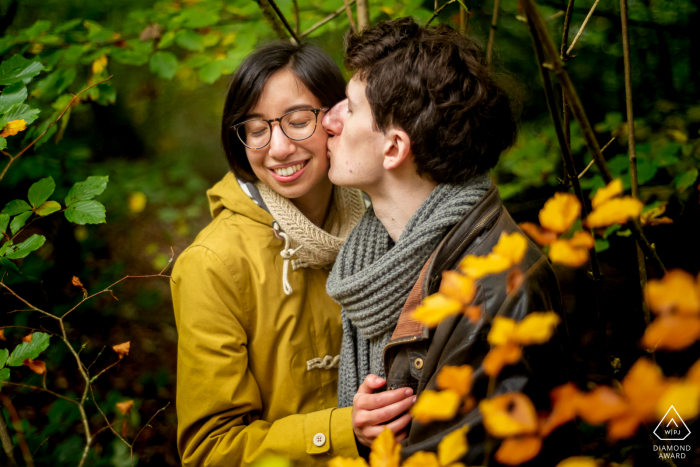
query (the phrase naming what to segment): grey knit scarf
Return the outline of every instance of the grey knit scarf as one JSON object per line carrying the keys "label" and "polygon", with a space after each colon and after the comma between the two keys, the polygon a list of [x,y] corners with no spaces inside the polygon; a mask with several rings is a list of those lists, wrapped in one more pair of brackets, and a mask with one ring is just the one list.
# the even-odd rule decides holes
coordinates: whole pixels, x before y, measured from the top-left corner
{"label": "grey knit scarf", "polygon": [[384,226],[375,215],[373,208],[368,209],[341,249],[327,281],[327,292],[342,307],[341,314],[343,330],[340,359],[338,395],[338,407],[351,406],[355,393],[366,376],[371,373],[384,378],[383,357],[383,348],[389,342],[404,304],[426,261],[446,234],[466,214],[491,186],[491,182],[487,174],[473,178],[464,184],[441,184],[436,187],[411,218],[395,245]]}

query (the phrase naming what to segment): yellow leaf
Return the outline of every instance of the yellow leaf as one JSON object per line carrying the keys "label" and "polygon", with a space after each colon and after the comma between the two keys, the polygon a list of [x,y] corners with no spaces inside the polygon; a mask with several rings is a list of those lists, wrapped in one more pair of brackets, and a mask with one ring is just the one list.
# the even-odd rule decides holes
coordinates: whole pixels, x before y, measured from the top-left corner
{"label": "yellow leaf", "polygon": [[465,305],[467,305],[473,301],[476,292],[473,279],[462,274],[456,271],[444,271],[442,277],[442,281],[440,287],[439,292],[446,296],[459,301]]}
{"label": "yellow leaf", "polygon": [[660,398],[658,402],[656,414],[658,418],[663,418],[672,404],[680,416],[685,421],[696,418],[700,410],[700,386],[692,382],[683,381],[671,384],[669,388]]}
{"label": "yellow leaf", "polygon": [[502,256],[491,252],[488,256],[478,256],[468,255],[460,262],[459,269],[468,276],[474,279],[478,279],[487,275],[500,273],[510,268],[512,262],[507,258]]}
{"label": "yellow leaf", "polygon": [[640,214],[640,218],[642,225],[648,225],[652,220],[657,218],[663,214],[666,210],[667,202],[663,202],[657,206],[650,209]]}
{"label": "yellow leaf", "polygon": [[614,418],[627,414],[630,408],[626,400],[616,391],[610,387],[606,386],[597,386],[594,390],[579,397],[578,404],[579,412],[579,416],[588,423],[592,425],[597,425],[602,424]]}
{"label": "yellow leaf", "polygon": [[422,302],[411,315],[411,318],[429,327],[434,327],[448,317],[461,312],[463,305],[460,301],[454,299],[446,296],[439,292],[425,298]]}
{"label": "yellow leaf", "polygon": [[550,391],[550,396],[552,403],[552,408],[550,413],[540,428],[540,436],[547,437],[556,428],[569,422],[575,419],[578,412],[578,405],[581,394],[576,385],[570,382],[557,387]]}
{"label": "yellow leaf", "polygon": [[518,232],[514,232],[509,234],[502,232],[498,242],[494,247],[492,252],[500,256],[508,259],[511,265],[519,264],[522,260],[527,249],[527,240],[523,235]]}
{"label": "yellow leaf", "polygon": [[610,420],[607,424],[607,436],[611,441],[615,441],[623,439],[627,439],[635,435],[640,425],[643,421],[636,413],[628,413]]}
{"label": "yellow leaf", "polygon": [[461,399],[458,393],[450,390],[441,391],[425,390],[418,397],[417,401],[410,411],[413,418],[421,423],[426,424],[432,421],[444,421],[451,420],[456,414],[460,406]]}
{"label": "yellow leaf", "polygon": [[691,382],[700,385],[700,360],[697,360],[691,367],[686,374],[686,379]]}
{"label": "yellow leaf", "polygon": [[515,341],[522,345],[542,344],[550,340],[560,321],[559,316],[554,312],[533,312],[528,315],[516,325],[514,336]]}
{"label": "yellow leaf", "polygon": [[639,216],[644,205],[637,199],[630,197],[623,197],[610,200],[591,212],[585,222],[585,225],[592,228],[606,227],[615,224],[621,224],[625,223],[630,219]]}
{"label": "yellow leaf", "polygon": [[3,137],[12,136],[26,129],[26,122],[23,118],[19,120],[14,120],[7,123],[5,125],[2,129],[2,132],[0,132],[0,136]]}
{"label": "yellow leaf", "polygon": [[537,431],[538,423],[536,412],[534,406],[528,397],[521,393],[507,393],[479,402],[479,408],[483,417],[483,423],[486,430],[492,435],[499,438],[503,438],[527,434],[532,434]]}
{"label": "yellow leaf", "polygon": [[598,189],[594,196],[592,200],[592,205],[593,209],[595,209],[611,199],[623,193],[623,185],[621,179],[616,179],[612,181],[605,187]]}
{"label": "yellow leaf", "polygon": [[[431,452],[418,451],[407,459],[402,465],[402,467],[441,467],[436,454]],[[338,467],[344,467],[343,465]]]}
{"label": "yellow leaf", "polygon": [[513,343],[507,343],[507,344],[494,347],[493,346],[482,362],[485,373],[489,376],[495,376],[499,374],[504,366],[509,364],[513,364],[520,360],[522,355],[522,351],[520,347]]}
{"label": "yellow leaf", "polygon": [[642,345],[648,349],[658,349],[674,351],[685,349],[697,341],[700,336],[700,319],[694,317],[678,316],[672,315],[658,317],[648,326],[642,338]]}
{"label": "yellow leaf", "polygon": [[572,237],[568,242],[574,247],[578,247],[583,248],[590,249],[594,248],[595,244],[594,238],[589,232],[585,231],[576,231]]}
{"label": "yellow leaf", "polygon": [[578,456],[568,458],[558,463],[556,467],[599,467],[597,462],[594,458],[588,457]]}
{"label": "yellow leaf", "polygon": [[533,459],[538,455],[542,447],[542,439],[536,436],[525,436],[527,437],[508,438],[503,441],[495,455],[495,460],[501,464],[508,465],[520,465]]}
{"label": "yellow leaf", "polygon": [[673,312],[683,315],[696,315],[700,314],[700,289],[696,286],[694,277],[685,271],[678,269],[674,269],[666,273],[661,280],[653,279],[649,280],[644,291],[645,298],[650,307],[655,313],[663,315]]}
{"label": "yellow leaf", "polygon": [[587,263],[589,256],[588,249],[575,247],[567,240],[557,240],[550,245],[549,253],[549,257],[552,263],[561,264],[568,267],[577,268],[582,266]]}
{"label": "yellow leaf", "polygon": [[400,454],[401,446],[396,442],[393,434],[390,429],[386,428],[373,442],[371,446],[371,452],[369,457],[370,461],[370,467],[399,467],[400,461]]}
{"label": "yellow leaf", "polygon": [[119,359],[121,359],[125,356],[129,356],[130,346],[130,341],[128,341],[123,343],[116,345],[112,347],[115,352],[119,355]]}
{"label": "yellow leaf", "polygon": [[381,5],[380,10],[390,16],[394,15],[393,14],[393,10],[390,7],[386,6],[382,6]]}
{"label": "yellow leaf", "polygon": [[446,466],[460,460],[465,456],[468,450],[468,444],[466,435],[469,429],[467,425],[465,427],[458,429],[447,435],[441,440],[438,446],[438,455],[440,466]]}
{"label": "yellow leaf", "polygon": [[106,66],[108,62],[107,56],[103,54],[102,56],[101,56],[93,62],[92,67],[93,74],[98,74],[102,72]]}
{"label": "yellow leaf", "polygon": [[368,465],[364,459],[360,457],[356,458],[335,457],[328,462],[328,467],[368,467]]}
{"label": "yellow leaf", "polygon": [[139,191],[130,194],[129,199],[129,208],[132,213],[136,214],[142,212],[145,208],[147,203],[147,199],[145,194]]}
{"label": "yellow leaf", "polygon": [[471,392],[471,387],[473,370],[470,365],[464,365],[460,366],[444,366],[437,376],[436,381],[437,387],[442,390],[451,390],[459,394],[462,398],[467,396]]}
{"label": "yellow leaf", "polygon": [[556,233],[545,229],[540,228],[538,225],[528,222],[518,224],[519,228],[529,236],[537,243],[543,246],[548,245],[555,241],[558,237]]}
{"label": "yellow leaf", "polygon": [[128,400],[130,401],[119,402],[121,403],[116,403],[117,408],[121,413],[125,415],[130,412],[133,406],[134,402],[133,400]]}
{"label": "yellow leaf", "polygon": [[493,346],[504,345],[510,341],[515,335],[516,322],[512,319],[500,316],[495,316],[487,338],[489,343]]}
{"label": "yellow leaf", "polygon": [[625,396],[630,402],[631,407],[637,416],[643,420],[648,419],[654,416],[657,404],[664,391],[668,389],[669,385],[664,379],[663,374],[658,366],[646,358],[639,358],[632,366],[622,381],[622,386]]}
{"label": "yellow leaf", "polygon": [[544,228],[557,233],[562,233],[566,232],[580,215],[581,207],[579,200],[574,195],[566,193],[556,193],[553,197],[548,200],[539,214],[540,223]]}

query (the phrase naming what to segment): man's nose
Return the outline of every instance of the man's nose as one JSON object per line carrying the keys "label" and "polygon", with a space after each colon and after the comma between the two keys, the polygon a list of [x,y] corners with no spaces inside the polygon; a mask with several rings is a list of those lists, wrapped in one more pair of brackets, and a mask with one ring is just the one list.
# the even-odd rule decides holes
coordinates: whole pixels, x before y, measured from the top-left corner
{"label": "man's nose", "polygon": [[347,98],[337,104],[328,112],[327,112],[322,121],[322,125],[328,134],[332,136],[341,134],[343,127],[343,119],[348,107]]}
{"label": "man's nose", "polygon": [[293,141],[288,138],[283,132],[279,125],[273,124],[271,138],[269,145],[269,155],[278,159],[284,159],[295,151],[296,147]]}

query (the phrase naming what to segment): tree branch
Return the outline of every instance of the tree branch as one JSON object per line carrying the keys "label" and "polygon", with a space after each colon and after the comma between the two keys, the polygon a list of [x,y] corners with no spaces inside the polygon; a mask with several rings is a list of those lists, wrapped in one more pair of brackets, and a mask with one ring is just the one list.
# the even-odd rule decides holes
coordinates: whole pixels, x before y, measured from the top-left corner
{"label": "tree branch", "polygon": [[[426,27],[430,24],[435,17],[437,17],[442,10],[449,5],[455,2],[457,0],[449,0],[439,8],[438,8],[434,11],[432,15],[426,23]],[[437,0],[436,0],[436,4],[437,4]]]}
{"label": "tree branch", "polygon": [[571,53],[577,41],[581,35],[588,22],[592,15],[600,0],[596,0],[585,19],[580,28],[577,34],[569,47],[566,52],[567,56]]}
{"label": "tree branch", "polygon": [[[312,26],[301,34],[300,37],[303,38],[307,36],[314,31],[329,22],[334,19],[345,11],[345,6],[341,6],[343,7],[338,8],[335,12],[329,15],[325,18]],[[357,0],[350,0],[348,3],[349,6],[352,6]]]}
{"label": "tree branch", "polygon": [[487,62],[489,65],[492,61],[492,57],[495,35],[497,28],[498,12],[499,4],[499,0],[494,0],[494,6],[491,25],[489,33],[489,38],[487,48]]}
{"label": "tree branch", "polygon": [[276,4],[274,0],[266,0],[271,6],[287,30],[292,38],[294,39],[297,44],[300,44],[301,42],[299,38],[289,24],[287,20],[280,10]]}
{"label": "tree branch", "polygon": [[356,34],[357,30],[352,11],[349,0],[343,0],[350,27],[354,34]]}
{"label": "tree branch", "polygon": [[357,4],[356,8],[357,12],[358,24],[357,23],[358,31],[356,32],[360,33],[366,28],[370,27],[370,22],[369,7],[368,0],[357,0]]}

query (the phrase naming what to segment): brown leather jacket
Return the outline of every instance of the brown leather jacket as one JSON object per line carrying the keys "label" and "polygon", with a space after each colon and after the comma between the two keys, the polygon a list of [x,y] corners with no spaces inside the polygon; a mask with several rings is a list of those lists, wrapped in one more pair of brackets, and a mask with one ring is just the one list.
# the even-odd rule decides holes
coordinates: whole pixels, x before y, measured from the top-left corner
{"label": "brown leather jacket", "polygon": [[[386,370],[388,390],[411,386],[418,394],[427,389],[436,389],[436,376],[444,365],[470,365],[476,370],[472,393],[477,401],[486,398],[488,378],[479,366],[490,349],[487,338],[490,327],[484,318],[475,324],[463,315],[453,316],[431,330],[410,319],[409,315],[418,305],[423,298],[437,292],[443,271],[456,269],[461,259],[467,255],[486,255],[492,250],[502,233],[521,232],[502,204],[497,188],[493,186],[472,209],[445,237],[426,264],[405,305],[391,340],[384,350],[384,362]],[[562,308],[558,284],[549,262],[536,245],[528,240],[528,249],[520,266],[525,279],[520,289],[506,302],[506,273],[484,277],[480,282],[474,304],[482,304],[482,312],[489,317],[499,314],[519,321],[532,311],[554,311],[561,314]],[[523,352],[524,363],[504,368],[497,382],[495,394],[518,391],[528,394],[538,409],[547,408],[549,389],[567,381],[566,364],[560,333],[566,330],[560,325],[560,330],[546,345],[526,347]],[[483,465],[484,435],[479,409],[475,409],[448,422],[435,422],[425,425],[413,420],[407,439],[403,443],[402,456],[407,457],[419,450],[436,452],[438,442],[450,431],[469,424],[469,452],[463,461],[468,465]],[[557,460],[567,455],[578,445],[575,432],[564,430],[558,434],[569,447],[562,450],[562,440],[557,440],[553,449],[550,442],[545,442],[542,457],[536,459],[538,465],[555,465]]]}

